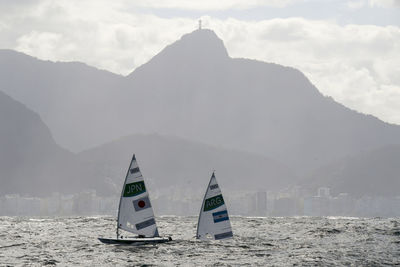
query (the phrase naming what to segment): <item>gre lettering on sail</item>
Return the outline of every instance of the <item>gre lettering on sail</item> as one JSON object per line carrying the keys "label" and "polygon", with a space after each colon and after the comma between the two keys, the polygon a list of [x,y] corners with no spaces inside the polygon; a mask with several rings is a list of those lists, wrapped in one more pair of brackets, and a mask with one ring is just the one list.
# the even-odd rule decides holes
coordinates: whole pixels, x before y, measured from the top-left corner
{"label": "gre lettering on sail", "polygon": [[196,238],[204,240],[209,239],[219,240],[223,239],[232,238],[233,234],[226,205],[220,188],[213,172],[208,186],[201,206],[197,228]]}

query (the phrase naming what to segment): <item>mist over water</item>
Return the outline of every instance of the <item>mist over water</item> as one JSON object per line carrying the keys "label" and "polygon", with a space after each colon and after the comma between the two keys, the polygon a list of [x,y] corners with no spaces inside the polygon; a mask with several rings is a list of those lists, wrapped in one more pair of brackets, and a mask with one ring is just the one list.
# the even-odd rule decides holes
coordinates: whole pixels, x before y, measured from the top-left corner
{"label": "mist over water", "polygon": [[0,217],[0,265],[62,265],[99,266],[165,265],[169,266],[176,265],[219,266],[238,265],[265,266],[312,265],[361,265],[365,266],[388,265],[392,266],[400,264],[400,219],[325,217],[272,217],[268,218],[254,217],[231,217],[234,239],[219,241],[199,241],[194,238],[196,229],[197,217],[164,216],[156,219],[161,235],[171,235],[174,241],[166,244],[139,246],[126,246],[106,245],[97,240],[97,236],[115,237],[115,217],[39,217],[35,218],[19,217]]}

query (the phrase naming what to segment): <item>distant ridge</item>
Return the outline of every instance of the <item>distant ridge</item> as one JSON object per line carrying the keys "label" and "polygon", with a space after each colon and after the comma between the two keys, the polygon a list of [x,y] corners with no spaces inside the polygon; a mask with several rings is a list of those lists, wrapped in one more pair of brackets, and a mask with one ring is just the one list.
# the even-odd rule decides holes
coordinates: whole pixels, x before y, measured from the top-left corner
{"label": "distant ridge", "polygon": [[59,62],[43,61],[12,50],[0,50],[0,90],[22,103],[39,114],[43,120],[49,127],[57,142],[66,149],[75,151],[85,149],[84,144],[90,146],[94,142],[101,143],[107,140],[101,133],[104,127],[103,122],[107,124],[110,129],[114,129],[119,126],[113,124],[114,118],[118,117],[117,112],[108,102],[113,99],[110,95],[122,90],[120,84],[123,77],[103,70],[99,70],[82,63],[74,62]]}
{"label": "distant ridge", "polygon": [[400,180],[400,145],[390,145],[373,150],[360,153],[351,157],[347,157],[331,163],[316,170],[306,179],[300,184],[309,189],[310,193],[316,193],[318,187],[330,187],[333,195],[341,193],[347,193],[351,196],[359,197],[366,196],[399,196]]}
{"label": "distant ridge", "polygon": [[126,172],[126,165],[134,151],[140,164],[142,172],[154,192],[176,187],[183,191],[190,190],[203,192],[204,184],[213,169],[217,170],[220,179],[226,189],[233,190],[275,190],[282,189],[296,180],[295,175],[288,167],[269,158],[254,154],[220,148],[171,136],[165,136],[154,134],[146,135],[136,134],[127,136],[92,149],[79,153],[79,157],[82,162],[86,162],[97,172],[96,176],[100,179],[106,175],[111,176],[116,184],[120,184]]}

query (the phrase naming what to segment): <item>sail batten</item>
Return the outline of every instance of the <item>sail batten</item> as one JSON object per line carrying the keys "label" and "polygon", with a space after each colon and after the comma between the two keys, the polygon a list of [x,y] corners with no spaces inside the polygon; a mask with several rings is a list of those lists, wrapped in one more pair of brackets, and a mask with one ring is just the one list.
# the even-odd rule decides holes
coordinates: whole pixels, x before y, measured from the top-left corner
{"label": "sail batten", "polygon": [[213,239],[217,240],[229,238],[233,237],[233,234],[226,205],[220,188],[215,177],[215,174],[213,173],[204,196],[202,204],[200,211],[198,223],[197,228],[196,239]]}
{"label": "sail batten", "polygon": [[[143,177],[136,161],[135,155],[133,155],[124,183],[121,194],[118,213],[117,229],[120,229],[146,237],[154,237],[159,236],[155,220],[153,209],[150,201],[149,194],[146,188]],[[118,237],[118,230],[117,232],[117,239]]]}

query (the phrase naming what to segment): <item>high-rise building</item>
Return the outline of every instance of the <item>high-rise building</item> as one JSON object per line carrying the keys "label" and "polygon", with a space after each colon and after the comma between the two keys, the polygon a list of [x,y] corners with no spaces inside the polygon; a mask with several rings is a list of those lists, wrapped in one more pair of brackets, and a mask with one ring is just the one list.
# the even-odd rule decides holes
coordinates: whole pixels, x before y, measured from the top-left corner
{"label": "high-rise building", "polygon": [[259,216],[266,216],[267,214],[267,193],[265,192],[257,192],[256,195],[256,215]]}
{"label": "high-rise building", "polygon": [[322,188],[318,188],[318,197],[324,197],[329,198],[330,196],[330,189],[327,187],[320,187]]}

